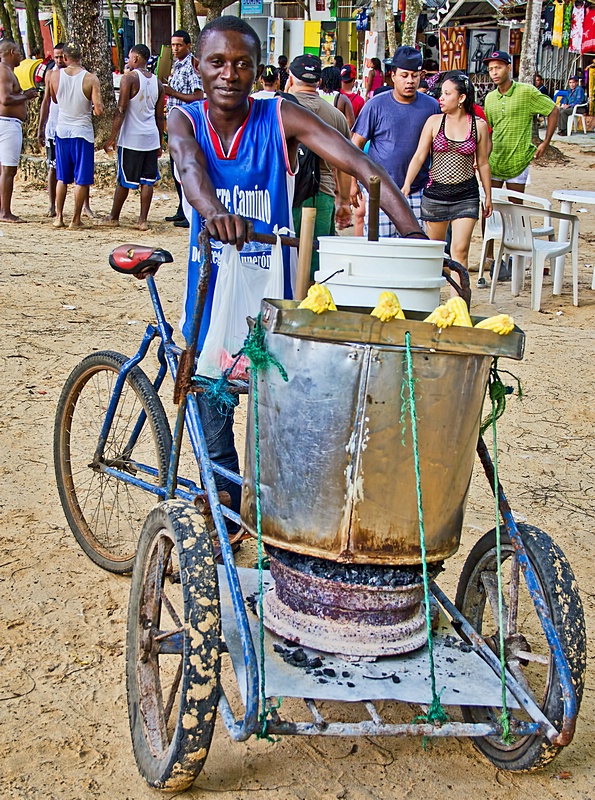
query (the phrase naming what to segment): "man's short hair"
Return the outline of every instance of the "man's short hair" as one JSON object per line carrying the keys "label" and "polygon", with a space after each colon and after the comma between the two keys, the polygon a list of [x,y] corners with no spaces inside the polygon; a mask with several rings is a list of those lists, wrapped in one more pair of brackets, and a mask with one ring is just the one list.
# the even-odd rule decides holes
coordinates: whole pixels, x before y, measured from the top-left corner
{"label": "man's short hair", "polygon": [[257,63],[260,59],[261,53],[261,41],[259,36],[253,28],[241,18],[229,15],[225,15],[212,20],[206,24],[199,35],[197,50],[198,57],[200,56],[203,43],[210,33],[217,32],[233,31],[241,34],[249,38],[253,41],[256,58]]}
{"label": "man's short hair", "polygon": [[179,29],[172,34],[170,38],[181,38],[188,47],[191,43],[191,39],[189,33],[183,29]]}
{"label": "man's short hair", "polygon": [[59,42],[55,44],[53,49],[56,50],[64,50],[65,44],[64,42]]}
{"label": "man's short hair", "polygon": [[143,43],[132,46],[129,52],[138,54],[146,63],[148,61],[151,55],[149,48]]}
{"label": "man's short hair", "polygon": [[19,49],[17,44],[13,41],[9,39],[5,38],[0,41],[0,57],[13,51]]}
{"label": "man's short hair", "polygon": [[76,43],[71,41],[66,44],[63,49],[64,55],[72,59],[77,60],[81,60],[81,51],[80,46]]}

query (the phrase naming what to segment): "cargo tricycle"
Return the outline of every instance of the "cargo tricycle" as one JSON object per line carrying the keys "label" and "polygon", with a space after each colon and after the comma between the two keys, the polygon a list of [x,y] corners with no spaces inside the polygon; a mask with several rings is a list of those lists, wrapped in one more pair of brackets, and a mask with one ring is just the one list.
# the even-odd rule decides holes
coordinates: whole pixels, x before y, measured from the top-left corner
{"label": "cargo tricycle", "polygon": [[[209,240],[202,235],[202,261],[191,337],[185,350],[176,345],[158,295],[154,273],[173,258],[164,250],[125,245],[110,256],[112,267],[145,279],[156,316],[132,358],[110,351],[92,353],[73,370],[61,394],[55,428],[55,464],[61,503],[76,539],[97,565],[116,573],[132,572],[126,648],[126,681],[133,748],[139,771],[151,786],[171,790],[190,786],[207,759],[217,712],[233,740],[284,735],[471,737],[479,750],[500,770],[531,770],[545,765],[572,739],[584,684],[586,649],[583,611],[572,569],[556,542],[532,525],[516,523],[497,473],[497,446],[491,455],[479,432],[484,401],[495,437],[497,359],[523,357],[524,335],[517,327],[508,336],[473,328],[440,328],[422,321],[427,314],[408,310],[405,319],[382,323],[365,308],[343,307],[319,316],[289,300],[264,300],[245,349],[251,365],[249,380],[207,380],[195,375],[197,340],[211,270]],[[495,527],[476,541],[464,564],[453,601],[437,581],[447,559],[457,552],[476,452],[494,496]],[[248,427],[243,478],[209,456],[198,398],[232,409],[241,393],[248,393]],[[258,561],[252,569],[237,567],[225,520],[240,525],[257,540]],[[177,411],[173,435],[159,394],[169,371],[174,380]],[[242,486],[241,515],[232,509],[216,487],[217,474]],[[188,438],[197,466],[196,475],[177,474],[184,433]],[[140,366],[154,342],[159,369],[152,381]],[[221,663],[228,658],[237,682],[221,679]],[[450,264],[468,286],[466,272]]]}

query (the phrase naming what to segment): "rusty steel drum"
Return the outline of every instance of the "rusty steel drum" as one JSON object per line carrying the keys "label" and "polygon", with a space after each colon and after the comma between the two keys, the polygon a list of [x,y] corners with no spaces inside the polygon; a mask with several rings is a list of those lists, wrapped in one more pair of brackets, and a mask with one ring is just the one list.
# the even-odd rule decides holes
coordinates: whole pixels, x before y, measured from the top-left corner
{"label": "rusty steel drum", "polygon": [[[422,321],[423,315],[408,312],[408,319],[383,323],[369,315],[369,310],[328,312],[321,315],[299,309],[293,301],[264,301],[261,310],[267,350],[287,370],[287,382],[274,366],[258,375],[262,531],[264,542],[297,553],[341,562],[409,565],[421,562],[417,500],[410,418],[404,411],[405,333],[410,331],[417,415],[425,536],[428,562],[438,562],[454,554],[458,547],[475,455],[481,414],[492,357],[523,358],[524,334],[517,328],[505,337],[488,330],[454,327],[442,330]],[[254,481],[255,445],[252,384],[250,392],[241,514],[246,529],[256,535],[255,485]]]}

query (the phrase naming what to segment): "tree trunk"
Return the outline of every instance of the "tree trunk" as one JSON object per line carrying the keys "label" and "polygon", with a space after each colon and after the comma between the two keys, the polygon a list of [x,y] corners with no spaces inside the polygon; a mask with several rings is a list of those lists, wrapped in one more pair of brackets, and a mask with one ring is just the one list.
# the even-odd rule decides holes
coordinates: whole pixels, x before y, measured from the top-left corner
{"label": "tree trunk", "polygon": [[10,26],[12,30],[13,40],[19,47],[24,57],[25,55],[23,41],[21,35],[16,11],[14,3],[14,0],[5,0],[5,5],[10,21]]}
{"label": "tree trunk", "polygon": [[206,20],[208,22],[222,15],[223,10],[233,3],[235,0],[201,0],[201,5],[208,9]]}
{"label": "tree trunk", "polygon": [[402,31],[401,44],[415,48],[416,44],[418,19],[422,9],[420,0],[407,0],[405,15],[405,19]]}
{"label": "tree trunk", "polygon": [[96,147],[101,147],[111,134],[112,120],[115,108],[115,99],[112,76],[112,63],[111,52],[108,46],[102,12],[102,0],[68,0],[68,27],[70,34],[70,38],[81,47],[82,63],[85,68],[96,73],[100,81],[101,93],[105,109],[103,117],[98,119],[94,118]]}
{"label": "tree trunk", "polygon": [[386,20],[387,44],[390,58],[392,57],[397,46],[396,43],[396,34],[394,21],[393,4],[393,0],[386,0],[385,14]]}
{"label": "tree trunk", "polygon": [[62,30],[62,41],[68,41],[68,28],[66,10],[63,0],[52,0],[52,8],[58,19],[59,25]]}
{"label": "tree trunk", "polygon": [[7,39],[13,40],[13,35],[11,21],[7,9],[5,5],[4,0],[0,0],[0,23],[4,30],[4,34]]}
{"label": "tree trunk", "polygon": [[25,6],[27,21],[27,30],[29,49],[31,53],[34,50],[39,50],[40,57],[44,59],[44,47],[39,17],[39,0],[25,0]]}
{"label": "tree trunk", "polygon": [[196,44],[200,33],[200,29],[197,18],[194,0],[179,0],[179,3],[182,9],[182,28],[188,32],[194,49],[196,49]]}
{"label": "tree trunk", "polygon": [[378,32],[377,56],[380,60],[382,62],[386,56],[386,33],[385,10],[385,6],[386,0],[374,0],[374,15],[372,19],[372,30]]}
{"label": "tree trunk", "polygon": [[527,5],[521,54],[520,59],[519,82],[533,83],[534,76],[537,70],[537,56],[541,25],[542,5],[541,0],[528,0]]}

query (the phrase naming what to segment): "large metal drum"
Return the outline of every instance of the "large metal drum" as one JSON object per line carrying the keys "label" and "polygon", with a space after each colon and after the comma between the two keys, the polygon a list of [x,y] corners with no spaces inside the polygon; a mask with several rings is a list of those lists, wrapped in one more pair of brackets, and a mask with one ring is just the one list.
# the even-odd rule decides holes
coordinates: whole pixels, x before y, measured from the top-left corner
{"label": "large metal drum", "polygon": [[[428,562],[439,561],[451,556],[458,548],[466,500],[471,478],[483,402],[492,356],[522,357],[525,336],[518,329],[504,338],[490,331],[456,327],[441,330],[417,318],[383,323],[365,313],[346,311],[331,312],[318,316],[290,301],[263,301],[262,319],[268,351],[286,369],[288,381],[273,367],[258,376],[262,530],[264,542],[293,552],[342,562],[406,565],[420,563],[419,526],[410,418],[404,411],[405,333],[410,331],[417,412],[425,536]],[[251,390],[241,513],[245,527],[256,534],[254,467],[255,447],[252,386]]]}

